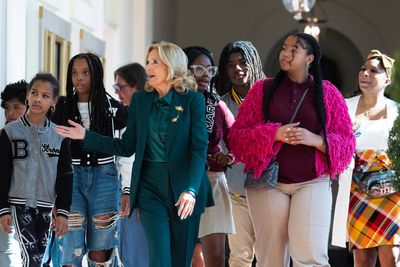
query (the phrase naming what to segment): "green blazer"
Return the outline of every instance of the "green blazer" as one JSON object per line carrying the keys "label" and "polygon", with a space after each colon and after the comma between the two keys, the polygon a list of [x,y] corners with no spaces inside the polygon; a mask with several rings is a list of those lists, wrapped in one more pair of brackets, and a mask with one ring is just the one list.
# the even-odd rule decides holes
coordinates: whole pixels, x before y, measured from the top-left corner
{"label": "green blazer", "polygon": [[[206,206],[214,205],[209,182],[206,171],[206,162],[208,139],[208,135],[206,130],[205,113],[205,103],[204,96],[200,93],[189,90],[185,93],[181,94],[172,89],[173,91],[170,114],[170,124],[168,129],[167,150],[169,174],[171,178],[173,194],[176,202],[181,193],[186,190],[190,190],[196,194],[196,201],[193,214],[199,214],[203,212]],[[137,196],[140,189],[140,183],[142,167],[149,131],[149,123],[152,105],[154,99],[157,95],[156,91],[151,92],[141,91],[133,95],[129,109],[129,113],[127,127],[121,139],[102,136],[96,133],[90,131],[86,131],[82,149],[97,151],[127,157],[135,153],[135,159],[132,170],[130,197],[131,201],[131,207],[137,207]]]}

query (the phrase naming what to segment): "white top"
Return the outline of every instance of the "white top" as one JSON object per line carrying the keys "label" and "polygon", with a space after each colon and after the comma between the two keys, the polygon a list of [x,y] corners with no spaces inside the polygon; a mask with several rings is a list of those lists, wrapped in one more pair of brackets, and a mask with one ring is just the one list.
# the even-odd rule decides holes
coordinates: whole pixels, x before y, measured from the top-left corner
{"label": "white top", "polygon": [[[375,120],[356,120],[355,117],[360,96],[356,96],[345,100],[349,111],[350,117],[353,123],[353,127],[356,137],[356,150],[360,151],[368,149],[372,149],[376,150],[381,149],[387,150],[389,133],[398,114],[398,104],[390,99],[385,98],[387,111],[387,119]],[[346,247],[347,235],[347,220],[353,169],[354,167],[354,159],[346,170],[339,176],[339,185],[332,229],[332,245],[342,247]]]}
{"label": "white top", "polygon": [[77,104],[79,112],[80,113],[82,122],[85,129],[89,129],[90,127],[90,126],[89,107],[88,102],[78,102]]}
{"label": "white top", "polygon": [[387,119],[382,119],[378,120],[355,120],[353,123],[353,129],[355,133],[356,137],[356,148],[357,152],[369,149],[376,150],[387,150],[388,144],[389,133],[392,125],[389,125]]}
{"label": "white top", "polygon": [[[116,163],[117,169],[121,178],[121,189],[124,194],[130,194],[130,190],[131,176],[133,163],[135,159],[135,155],[133,153],[133,155],[129,157],[125,157],[117,156],[116,159]],[[126,127],[120,131],[119,136],[121,138],[126,129]]]}

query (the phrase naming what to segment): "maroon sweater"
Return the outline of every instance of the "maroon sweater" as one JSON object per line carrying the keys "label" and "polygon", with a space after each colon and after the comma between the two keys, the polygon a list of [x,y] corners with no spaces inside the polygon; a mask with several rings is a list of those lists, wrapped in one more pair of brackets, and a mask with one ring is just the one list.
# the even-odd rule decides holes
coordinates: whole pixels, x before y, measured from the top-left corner
{"label": "maroon sweater", "polygon": [[[207,160],[208,166],[208,170],[215,172],[224,171],[223,166],[217,164],[215,160],[210,156],[217,152],[221,152],[222,150],[220,143],[223,139],[226,145],[228,143],[227,139],[229,130],[232,125],[234,121],[234,117],[233,115],[224,102],[221,99],[217,104],[215,110],[215,115],[213,129],[212,133],[209,137],[208,152]],[[233,155],[229,153],[228,155],[233,159]]]}
{"label": "maroon sweater", "polygon": [[[299,84],[291,81],[286,75],[285,78],[282,80],[269,103],[269,120],[272,122],[278,122],[283,125],[289,123],[291,118],[300,99],[307,88],[309,89],[305,97],[293,122],[300,122],[299,127],[305,128],[316,134],[321,134],[322,127],[318,118],[315,102],[315,91],[311,75],[305,82]],[[302,145],[295,145],[283,144],[277,156],[279,164],[279,182],[286,183],[296,183],[308,181],[317,177],[315,166],[315,148],[310,146]]]}

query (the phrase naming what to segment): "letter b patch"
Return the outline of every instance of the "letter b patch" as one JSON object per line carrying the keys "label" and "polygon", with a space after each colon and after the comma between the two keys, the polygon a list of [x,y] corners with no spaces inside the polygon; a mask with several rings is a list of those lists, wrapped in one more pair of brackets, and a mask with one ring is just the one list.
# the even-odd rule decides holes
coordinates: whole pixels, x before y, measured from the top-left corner
{"label": "letter b patch", "polygon": [[13,144],[14,155],[14,159],[26,159],[28,156],[28,151],[27,149],[28,145],[27,141],[20,139],[16,140],[12,140]]}

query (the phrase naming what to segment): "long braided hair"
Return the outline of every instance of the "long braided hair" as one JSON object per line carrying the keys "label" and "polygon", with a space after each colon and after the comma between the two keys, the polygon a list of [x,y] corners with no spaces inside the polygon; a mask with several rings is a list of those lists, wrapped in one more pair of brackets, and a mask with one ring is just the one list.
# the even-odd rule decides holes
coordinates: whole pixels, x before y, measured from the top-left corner
{"label": "long braided hair", "polygon": [[[326,145],[326,158],[329,170],[331,165],[329,157],[329,148],[327,140],[326,120],[326,116],[323,98],[322,75],[320,64],[321,58],[321,53],[319,44],[317,40],[311,35],[304,33],[298,33],[291,35],[297,37],[297,44],[307,51],[307,55],[313,55],[315,60],[310,64],[309,73],[313,76],[313,80],[315,92],[315,102],[317,113],[317,115],[322,126],[324,140]],[[269,115],[269,104],[270,100],[278,88],[280,83],[285,76],[287,72],[280,70],[273,80],[269,89],[268,92],[264,91],[263,102],[263,110],[265,121],[268,121]],[[263,90],[266,90],[265,86]]]}
{"label": "long braided hair", "polygon": [[70,119],[81,123],[81,119],[78,108],[78,97],[72,81],[73,64],[78,59],[83,59],[87,62],[90,72],[91,86],[89,96],[88,106],[90,121],[90,130],[103,134],[112,135],[112,126],[111,119],[104,119],[110,117],[107,100],[107,95],[103,81],[103,68],[99,57],[91,53],[82,53],[74,56],[70,61],[68,67],[67,76],[66,93],[65,108],[63,114],[61,114],[61,122],[63,125],[67,125],[67,120]]}
{"label": "long braided hair", "polygon": [[238,52],[242,55],[246,62],[249,66],[250,77],[249,82],[249,88],[251,88],[256,81],[265,78],[265,75],[263,71],[262,64],[261,60],[257,51],[253,44],[249,41],[236,41],[226,45],[223,49],[220,56],[218,67],[218,75],[216,79],[216,89],[219,95],[224,95],[231,90],[232,84],[227,74],[227,68],[229,57],[232,53]]}

